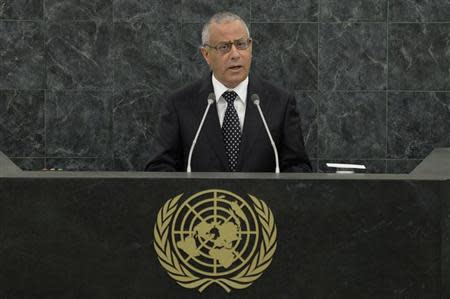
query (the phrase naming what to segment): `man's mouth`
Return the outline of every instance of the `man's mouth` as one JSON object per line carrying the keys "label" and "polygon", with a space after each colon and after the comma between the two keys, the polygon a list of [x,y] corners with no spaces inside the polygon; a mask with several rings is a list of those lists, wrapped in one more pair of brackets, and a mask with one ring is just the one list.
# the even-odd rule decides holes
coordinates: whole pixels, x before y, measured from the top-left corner
{"label": "man's mouth", "polygon": [[230,67],[229,68],[229,69],[234,70],[238,70],[242,68],[242,66],[232,66]]}

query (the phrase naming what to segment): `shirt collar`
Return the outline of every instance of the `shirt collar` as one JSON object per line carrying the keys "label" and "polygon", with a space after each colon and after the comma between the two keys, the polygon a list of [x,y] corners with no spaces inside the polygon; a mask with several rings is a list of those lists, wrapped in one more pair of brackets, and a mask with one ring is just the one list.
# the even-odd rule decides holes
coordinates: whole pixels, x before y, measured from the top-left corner
{"label": "shirt collar", "polygon": [[214,90],[214,92],[216,96],[216,102],[218,102],[220,98],[225,91],[232,90],[236,92],[239,97],[243,102],[245,105],[246,101],[247,93],[249,80],[248,76],[240,83],[234,88],[232,89],[228,88],[215,78],[214,74],[212,74],[212,82]]}

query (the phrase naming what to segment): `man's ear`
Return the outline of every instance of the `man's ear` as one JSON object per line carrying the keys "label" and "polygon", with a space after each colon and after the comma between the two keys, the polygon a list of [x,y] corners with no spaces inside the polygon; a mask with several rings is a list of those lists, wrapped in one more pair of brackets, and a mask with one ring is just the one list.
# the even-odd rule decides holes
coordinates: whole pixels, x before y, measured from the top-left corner
{"label": "man's ear", "polygon": [[208,56],[209,54],[205,47],[201,47],[200,50],[201,53],[207,64],[209,65],[209,56]]}

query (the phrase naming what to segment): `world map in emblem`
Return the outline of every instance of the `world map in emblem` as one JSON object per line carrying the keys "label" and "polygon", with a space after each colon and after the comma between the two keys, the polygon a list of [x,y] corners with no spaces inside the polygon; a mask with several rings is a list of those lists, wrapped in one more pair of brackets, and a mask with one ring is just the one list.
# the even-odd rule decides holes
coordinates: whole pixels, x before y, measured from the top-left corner
{"label": "world map in emblem", "polygon": [[228,273],[245,264],[255,251],[258,243],[259,231],[258,220],[250,205],[238,196],[227,192],[198,193],[181,204],[173,222],[173,240],[176,250],[183,262],[192,267],[199,273],[218,276]]}
{"label": "world map in emblem", "polygon": [[270,264],[276,249],[276,241],[277,231],[272,212],[264,202],[251,195],[245,199],[236,194],[225,190],[212,189],[199,192],[183,200],[181,194],[167,201],[159,211],[154,229],[155,239],[154,246],[161,264],[167,271],[169,275],[181,285],[187,288],[197,288],[200,292],[215,282],[228,292],[234,289],[242,289],[249,286],[260,277]]}

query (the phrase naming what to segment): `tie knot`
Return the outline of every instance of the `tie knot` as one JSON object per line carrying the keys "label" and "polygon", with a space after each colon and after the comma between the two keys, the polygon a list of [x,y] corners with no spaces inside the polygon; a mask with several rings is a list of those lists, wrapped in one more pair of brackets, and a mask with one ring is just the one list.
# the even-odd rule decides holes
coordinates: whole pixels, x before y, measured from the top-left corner
{"label": "tie knot", "polygon": [[233,91],[227,91],[223,93],[223,96],[225,100],[226,100],[228,104],[232,104],[236,98],[237,97],[237,93]]}

